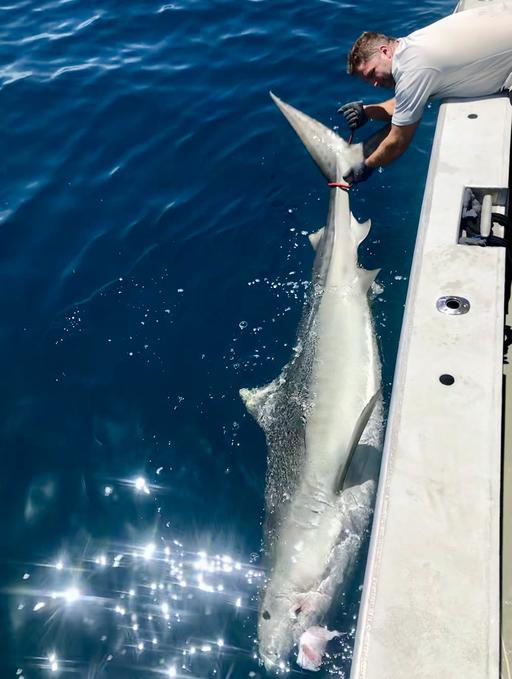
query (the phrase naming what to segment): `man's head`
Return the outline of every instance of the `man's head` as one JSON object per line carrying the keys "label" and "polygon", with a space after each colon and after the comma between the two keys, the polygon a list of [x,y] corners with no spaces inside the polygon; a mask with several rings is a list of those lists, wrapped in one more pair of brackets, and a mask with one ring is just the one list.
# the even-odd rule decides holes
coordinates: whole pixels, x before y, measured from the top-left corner
{"label": "man's head", "polygon": [[364,32],[356,41],[348,54],[347,71],[350,75],[357,75],[374,86],[393,88],[395,83],[392,73],[392,59],[398,43],[396,39],[377,32]]}

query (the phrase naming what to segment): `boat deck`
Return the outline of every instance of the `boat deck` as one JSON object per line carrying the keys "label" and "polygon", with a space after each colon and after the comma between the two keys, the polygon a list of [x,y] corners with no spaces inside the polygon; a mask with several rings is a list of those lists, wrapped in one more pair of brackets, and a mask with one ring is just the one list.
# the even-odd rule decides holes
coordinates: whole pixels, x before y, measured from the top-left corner
{"label": "boat deck", "polygon": [[491,213],[507,214],[510,182],[512,107],[507,97],[498,96],[479,99],[446,101],[441,105],[422,208],[397,361],[373,527],[350,679],[395,679],[457,677],[468,679],[512,679],[512,413],[511,365],[503,361],[505,312],[505,246],[475,246],[461,226],[464,190],[470,187],[482,205],[482,233],[491,228]]}

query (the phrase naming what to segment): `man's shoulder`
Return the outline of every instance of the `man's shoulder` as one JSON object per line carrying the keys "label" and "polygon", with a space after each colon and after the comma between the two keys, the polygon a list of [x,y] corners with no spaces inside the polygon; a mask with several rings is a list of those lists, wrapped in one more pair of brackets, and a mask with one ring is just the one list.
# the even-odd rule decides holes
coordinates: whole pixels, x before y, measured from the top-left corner
{"label": "man's shoulder", "polygon": [[399,43],[393,57],[393,61],[397,60],[399,64],[407,63],[414,59],[423,58],[426,52],[426,48],[424,44],[413,39],[413,36],[403,38],[399,39]]}
{"label": "man's shoulder", "polygon": [[392,69],[395,80],[405,73],[436,69],[435,68],[428,46],[420,42],[411,39],[409,37],[399,39],[399,44],[393,57]]}

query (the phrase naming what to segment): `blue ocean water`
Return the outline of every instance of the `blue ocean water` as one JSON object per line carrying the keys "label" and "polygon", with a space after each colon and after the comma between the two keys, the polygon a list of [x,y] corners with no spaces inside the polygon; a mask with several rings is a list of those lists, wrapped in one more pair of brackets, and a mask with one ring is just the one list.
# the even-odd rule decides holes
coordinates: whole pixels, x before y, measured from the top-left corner
{"label": "blue ocean water", "polygon": [[[2,160],[0,188],[0,425],[2,521],[2,677],[95,676],[259,677],[265,674],[255,656],[257,595],[262,579],[261,547],[266,450],[263,435],[244,409],[237,390],[270,382],[289,359],[314,258],[305,234],[323,226],[329,196],[323,179],[268,96],[268,90],[346,135],[335,109],[349,99],[377,101],[388,96],[345,75],[345,54],[362,29],[377,29],[398,37],[453,11],[452,1],[430,0],[417,7],[403,0],[358,3],[334,0],[180,0],[162,5],[162,0],[7,2],[0,6],[0,145]],[[351,193],[351,208],[359,220],[372,218],[372,232],[360,251],[366,268],[381,268],[382,293],[373,305],[383,358],[386,397],[389,393],[436,114],[430,107],[406,157]],[[339,607],[338,626],[344,634],[334,642],[324,673],[348,677],[363,567]]]}

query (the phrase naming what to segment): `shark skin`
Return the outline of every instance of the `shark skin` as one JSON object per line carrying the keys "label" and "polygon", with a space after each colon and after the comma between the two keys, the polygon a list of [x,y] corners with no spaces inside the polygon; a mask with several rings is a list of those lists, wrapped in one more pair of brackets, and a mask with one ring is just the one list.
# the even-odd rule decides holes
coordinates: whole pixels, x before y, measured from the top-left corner
{"label": "shark skin", "polygon": [[[239,391],[246,405],[265,432],[268,450],[265,533],[265,553],[269,563],[269,574],[261,601],[258,627],[259,655],[268,670],[277,671],[285,667],[292,649],[308,629],[314,629],[325,620],[335,598],[352,572],[371,517],[382,446],[382,401],[380,393],[381,367],[368,298],[368,292],[377,272],[366,271],[358,265],[357,250],[371,228],[369,223],[359,224],[350,213],[348,192],[331,188],[327,226],[309,238],[316,250],[311,294],[305,305],[293,357],[274,381],[264,387]],[[346,142],[313,119],[271,96],[293,126],[326,177],[332,181],[340,181],[348,159]],[[312,649],[301,648],[301,653],[311,657]],[[321,660],[307,667],[318,670]],[[361,143],[358,153],[365,153]]]}
{"label": "shark skin", "polygon": [[276,95],[270,92],[270,96],[276,105],[281,111],[297,134],[324,175],[329,182],[343,181],[343,177],[347,175],[354,164],[358,163],[372,154],[389,132],[391,126],[387,124],[361,143],[350,144],[332,130],[313,118],[279,99]]}

